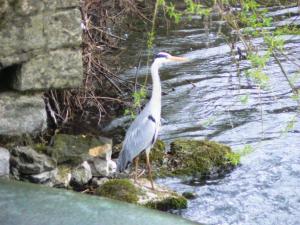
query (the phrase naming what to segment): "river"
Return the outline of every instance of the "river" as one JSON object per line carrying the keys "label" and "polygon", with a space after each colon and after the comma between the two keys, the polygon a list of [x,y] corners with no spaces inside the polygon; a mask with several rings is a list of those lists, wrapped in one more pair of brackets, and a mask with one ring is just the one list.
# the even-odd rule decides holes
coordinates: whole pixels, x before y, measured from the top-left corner
{"label": "river", "polygon": [[[297,111],[297,102],[291,98],[292,93],[279,67],[272,57],[265,70],[270,79],[265,89],[260,89],[257,84],[245,76],[245,71],[250,65],[247,60],[240,61],[241,76],[237,76],[237,68],[232,63],[232,55],[228,46],[217,32],[222,28],[223,21],[214,20],[210,21],[210,29],[206,30],[201,17],[193,17],[192,21],[166,32],[164,28],[160,26],[155,43],[155,51],[166,51],[176,55],[180,54],[187,57],[191,60],[184,64],[178,64],[163,68],[160,72],[164,94],[162,100],[162,116],[164,121],[160,134],[162,140],[169,142],[176,138],[208,139],[220,142],[231,146],[235,152],[247,146],[254,151],[242,157],[241,165],[223,179],[208,182],[204,185],[192,185],[186,184],[177,179],[162,179],[157,182],[165,184],[179,192],[190,191],[197,193],[197,198],[189,201],[188,209],[180,212],[182,216],[189,219],[207,224],[300,224],[300,128],[299,115]],[[300,64],[300,36],[285,35],[281,37],[286,41],[284,52],[290,57],[294,58],[294,62]],[[145,43],[141,38],[136,37],[129,39],[129,50],[126,59],[136,66],[139,54],[146,55]],[[280,57],[283,65],[290,78],[295,77],[300,68],[283,57]],[[281,16],[281,24],[289,18],[283,16],[285,12],[291,10],[297,14],[293,19],[299,22],[299,11],[296,7],[288,10],[274,10],[269,16]],[[143,60],[138,73],[140,80],[145,77],[147,68]],[[128,79],[134,79],[137,68],[133,67],[124,73]],[[265,51],[261,38],[252,40],[261,51]],[[300,86],[299,77],[295,85]]]}

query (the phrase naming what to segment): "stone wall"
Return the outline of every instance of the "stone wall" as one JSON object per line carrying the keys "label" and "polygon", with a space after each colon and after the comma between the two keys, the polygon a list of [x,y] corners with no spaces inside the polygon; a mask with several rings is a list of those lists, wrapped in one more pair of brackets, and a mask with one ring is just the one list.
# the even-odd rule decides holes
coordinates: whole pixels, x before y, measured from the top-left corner
{"label": "stone wall", "polygon": [[1,0],[0,5],[0,44],[1,48],[0,53],[0,135],[20,135],[26,133],[36,133],[40,132],[46,128],[46,117],[45,106],[42,96],[43,91],[50,89],[55,89],[76,88],[82,83],[82,77],[81,36],[82,31],[80,27],[81,17],[79,6],[79,1],[73,0]]}

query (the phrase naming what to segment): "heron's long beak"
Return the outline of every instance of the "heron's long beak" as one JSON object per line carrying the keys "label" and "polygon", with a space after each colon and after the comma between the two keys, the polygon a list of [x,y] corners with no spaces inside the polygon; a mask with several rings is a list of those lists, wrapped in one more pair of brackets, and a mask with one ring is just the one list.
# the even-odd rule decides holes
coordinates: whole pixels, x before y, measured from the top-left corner
{"label": "heron's long beak", "polygon": [[188,61],[188,59],[184,57],[182,57],[170,56],[168,59],[172,60],[170,61],[180,62],[184,62]]}

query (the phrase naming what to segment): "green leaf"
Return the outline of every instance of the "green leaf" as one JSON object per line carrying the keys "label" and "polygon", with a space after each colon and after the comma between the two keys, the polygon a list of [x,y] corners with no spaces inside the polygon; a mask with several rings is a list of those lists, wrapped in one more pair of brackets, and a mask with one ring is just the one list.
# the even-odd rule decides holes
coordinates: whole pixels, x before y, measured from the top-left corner
{"label": "green leaf", "polygon": [[247,94],[248,95],[244,95],[240,96],[240,102],[243,104],[247,104],[249,99],[249,95]]}

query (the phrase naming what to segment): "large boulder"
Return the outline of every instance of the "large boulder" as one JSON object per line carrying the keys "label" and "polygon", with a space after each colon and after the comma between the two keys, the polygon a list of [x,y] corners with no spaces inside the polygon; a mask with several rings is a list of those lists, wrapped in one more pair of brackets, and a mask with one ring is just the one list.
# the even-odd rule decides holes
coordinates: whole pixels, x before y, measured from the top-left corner
{"label": "large boulder", "polygon": [[[97,157],[97,150],[102,149],[100,146],[107,145],[103,141],[103,139],[88,135],[76,135],[60,134],[56,134],[54,138],[53,146],[48,148],[48,154],[52,156],[52,158],[56,159],[58,164],[67,163],[76,166],[89,159],[93,157]],[[93,151],[89,151],[92,149]]]}
{"label": "large boulder", "polygon": [[20,91],[33,90],[42,90],[52,88],[72,88],[80,86],[82,81],[82,65],[81,60],[82,56],[80,51],[69,49],[60,49],[58,50],[50,51],[46,53],[38,55],[22,65],[19,72],[15,75],[14,80],[11,85],[15,89]]}
{"label": "large boulder", "polygon": [[106,182],[96,189],[96,194],[102,196],[114,199],[131,203],[139,204],[147,207],[156,209],[164,211],[178,209],[182,209],[187,207],[187,200],[182,196],[164,187],[161,187],[155,184],[155,190],[152,191],[150,182],[146,179],[139,179],[138,183],[134,183],[132,179],[111,179]]}
{"label": "large boulder", "polygon": [[52,179],[56,172],[56,164],[54,160],[47,156],[43,154],[36,152],[32,147],[28,146],[22,146],[20,147],[18,146],[11,149],[11,155],[10,162],[11,172],[13,176],[17,179],[26,180],[36,183],[46,183]]}
{"label": "large boulder", "polygon": [[0,94],[0,135],[9,136],[17,136],[28,133],[35,134],[39,133],[46,129],[47,125],[47,117],[45,109],[45,105],[41,94],[20,95],[19,93],[5,92]]}
{"label": "large boulder", "polygon": [[113,179],[108,181],[99,188],[97,189],[96,194],[101,196],[110,198],[114,199],[131,203],[137,203],[138,201],[138,190],[129,179]]}
{"label": "large boulder", "polygon": [[216,142],[204,140],[187,140],[179,139],[171,143],[170,148],[169,155],[168,153],[167,171],[161,171],[162,173],[166,172],[167,175],[184,176],[191,176],[195,178],[203,180],[211,178],[216,178],[225,174],[232,170],[236,165],[232,161],[229,156],[234,155],[230,147]]}
{"label": "large boulder", "polygon": [[9,161],[10,159],[10,154],[8,150],[4,148],[0,147],[0,178],[4,177],[8,178],[9,177],[10,167]]}

